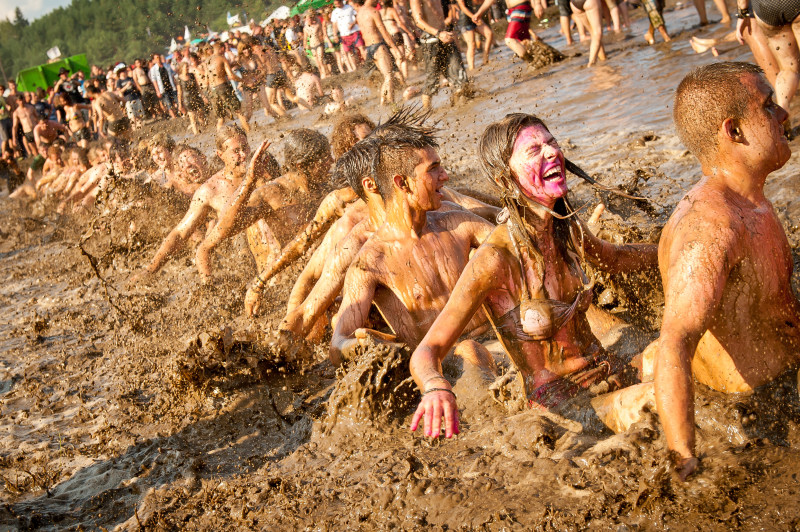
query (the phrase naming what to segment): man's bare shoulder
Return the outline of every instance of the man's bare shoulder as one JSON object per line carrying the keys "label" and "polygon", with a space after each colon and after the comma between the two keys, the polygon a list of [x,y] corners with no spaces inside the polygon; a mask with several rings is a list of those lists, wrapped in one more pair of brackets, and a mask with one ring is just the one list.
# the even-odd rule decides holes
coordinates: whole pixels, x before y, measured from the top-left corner
{"label": "man's bare shoulder", "polygon": [[447,201],[443,201],[440,210],[429,212],[427,216],[430,224],[452,231],[462,229],[470,231],[474,230],[475,228],[490,229],[495,226],[483,218],[453,203]]}
{"label": "man's bare shoulder", "polygon": [[736,213],[725,192],[709,185],[705,179],[689,191],[677,205],[664,229],[664,234],[670,238],[674,238],[679,235],[694,240],[729,238],[736,237],[745,229],[741,219]]}

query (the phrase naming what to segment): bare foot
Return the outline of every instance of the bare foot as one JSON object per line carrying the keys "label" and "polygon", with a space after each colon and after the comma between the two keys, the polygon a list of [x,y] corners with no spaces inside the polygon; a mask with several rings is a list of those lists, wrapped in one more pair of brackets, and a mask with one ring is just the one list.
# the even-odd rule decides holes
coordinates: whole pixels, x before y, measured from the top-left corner
{"label": "bare foot", "polygon": [[648,32],[644,34],[644,38],[648,44],[652,45],[655,44],[654,36],[652,33]]}

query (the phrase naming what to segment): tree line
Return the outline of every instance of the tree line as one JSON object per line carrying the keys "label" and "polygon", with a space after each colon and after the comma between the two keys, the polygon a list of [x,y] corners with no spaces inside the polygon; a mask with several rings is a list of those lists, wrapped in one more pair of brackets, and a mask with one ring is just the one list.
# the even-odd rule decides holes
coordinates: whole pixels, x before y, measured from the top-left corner
{"label": "tree line", "polygon": [[57,9],[31,22],[25,19],[20,9],[16,9],[14,19],[0,20],[0,63],[8,79],[14,79],[18,71],[48,62],[46,50],[58,45],[63,57],[85,53],[90,64],[105,66],[117,61],[128,62],[155,52],[163,53],[173,37],[184,35],[184,26],[188,26],[193,38],[206,31],[207,26],[218,32],[227,29],[226,14],[246,13],[247,17],[260,21],[280,4],[269,0],[141,0],[123,2],[117,0],[72,0],[71,4]]}

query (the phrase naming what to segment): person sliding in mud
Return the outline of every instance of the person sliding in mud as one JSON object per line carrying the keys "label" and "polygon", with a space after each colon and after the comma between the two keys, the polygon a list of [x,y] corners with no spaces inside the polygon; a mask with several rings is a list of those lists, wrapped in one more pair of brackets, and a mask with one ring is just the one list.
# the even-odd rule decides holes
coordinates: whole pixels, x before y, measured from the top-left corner
{"label": "person sliding in mud", "polygon": [[[519,58],[526,61],[530,59],[528,46],[531,39],[530,24],[531,13],[533,12],[537,18],[542,18],[546,4],[541,0],[510,0],[506,2],[509,21],[505,37],[505,43]],[[488,11],[496,0],[486,0],[472,17],[474,23],[479,24],[483,15]]]}
{"label": "person sliding in mud", "polygon": [[[253,316],[258,310],[263,288],[267,280],[303,253],[330,226],[321,243],[296,281],[289,298],[287,314],[279,329],[299,338],[315,339],[311,329],[325,314],[341,291],[347,270],[364,243],[385,220],[383,199],[375,191],[373,168],[380,139],[392,130],[415,131],[420,134],[433,134],[432,130],[423,126],[427,116],[400,111],[376,129],[368,139],[358,143],[337,160],[333,181],[346,180],[350,186],[336,191],[324,200],[317,212],[313,222],[290,244],[286,246],[270,271],[261,273],[248,292],[245,301],[246,314]],[[441,190],[445,200],[441,210],[446,211],[460,207],[492,221],[500,209],[443,186]],[[336,193],[340,203],[330,201]]]}
{"label": "person sliding in mud", "polygon": [[[198,248],[196,254],[196,264],[202,276],[207,279],[211,274],[211,251],[225,239],[234,235],[260,220],[271,230],[277,240],[253,250],[254,255],[273,256],[283,244],[290,241],[311,219],[324,196],[329,182],[329,173],[332,161],[328,139],[320,133],[309,129],[295,129],[288,132],[284,139],[284,156],[287,172],[274,180],[259,182],[260,173],[251,173],[220,215],[217,224]],[[259,272],[269,265],[266,259],[258,263]]]}
{"label": "person sliding in mud", "polygon": [[456,96],[462,94],[467,87],[468,79],[462,60],[460,52],[456,46],[454,33],[445,30],[445,14],[440,0],[411,0],[411,10],[414,21],[421,31],[420,44],[426,77],[423,91],[422,100],[424,109],[430,109],[432,96],[438,92],[441,75],[445,76],[451,84]]}
{"label": "person sliding in mud", "polygon": [[581,261],[588,260],[596,267],[611,273],[640,271],[656,267],[656,246],[649,244],[614,245],[595,237],[575,215],[566,198],[567,188],[564,154],[546,126],[538,117],[515,112],[489,126],[483,134],[480,143],[481,162],[486,176],[502,189],[505,208],[498,220],[505,219],[477,251],[458,280],[448,301],[411,357],[411,372],[422,394],[422,400],[412,419],[411,429],[416,430],[424,418],[425,435],[438,437],[443,416],[447,438],[458,433],[457,403],[450,384],[442,375],[441,360],[480,310],[488,315],[505,350],[522,376],[524,392],[530,405],[564,414],[574,397],[590,386],[604,380],[611,384],[622,377],[628,361],[605,352],[590,328],[590,317],[597,319],[593,326],[607,330],[612,319],[592,305],[592,289]]}
{"label": "person sliding in mud", "polygon": [[216,155],[223,161],[224,167],[196,190],[192,198],[190,206],[185,216],[165,239],[144,272],[138,273],[131,278],[132,284],[148,275],[156,273],[167,261],[174,254],[181,248],[184,243],[209,217],[213,213],[219,218],[224,209],[234,196],[245,178],[245,174],[255,179],[263,178],[266,166],[262,162],[267,157],[266,143],[261,146],[254,156],[248,172],[247,161],[250,155],[250,149],[245,132],[236,125],[220,127],[216,139]]}
{"label": "person sliding in mud", "polygon": [[[754,13],[757,24],[765,35],[768,44],[777,62],[779,70],[775,84],[776,103],[788,112],[793,98],[800,83],[800,52],[798,48],[800,41],[800,1],[796,0],[785,1],[769,0],[738,0],[737,38],[740,43],[744,43],[744,34],[752,22],[750,16]],[[791,126],[787,115],[785,126],[787,131],[791,131]],[[796,136],[798,132],[792,131],[792,136]],[[750,8],[752,3],[752,13]]]}
{"label": "person sliding in mud", "polygon": [[791,152],[781,124],[788,118],[785,110],[774,102],[774,94],[759,68],[747,63],[714,63],[697,68],[684,78],[677,90],[673,112],[678,135],[702,165],[703,178],[678,204],[663,231],[659,246],[659,260],[665,295],[665,308],[655,362],[655,398],[669,448],[680,456],[679,474],[685,479],[698,466],[695,450],[693,379],[723,393],[749,392],[774,380],[786,379],[795,387],[800,345],[800,305],[791,288],[793,261],[790,245],[773,207],[764,194],[765,179],[789,160]]}
{"label": "person sliding in mud", "polygon": [[376,0],[353,0],[357,10],[356,21],[362,33],[366,47],[366,59],[367,65],[373,62],[382,75],[384,80],[381,89],[380,103],[390,105],[394,103],[394,81],[395,77],[401,84],[405,83],[402,76],[396,69],[393,56],[400,57],[401,52],[396,46],[391,36],[384,25],[380,15],[380,11],[376,8]]}
{"label": "person sliding in mud", "polygon": [[243,130],[249,133],[250,129],[247,119],[241,111],[241,105],[233,90],[231,82],[236,79],[228,61],[223,54],[224,50],[223,44],[218,41],[212,45],[213,53],[208,59],[206,69],[211,95],[211,99],[217,118],[217,129],[221,129],[226,120],[235,116],[239,118]]}
{"label": "person sliding in mud", "polygon": [[[349,269],[345,279],[342,305],[336,317],[329,358],[337,365],[356,356],[358,347],[366,345],[371,340],[382,342],[401,342],[413,347],[418,343],[445,303],[471,253],[492,231],[494,225],[467,211],[431,212],[441,209],[443,200],[442,188],[448,178],[436,150],[438,143],[429,129],[395,127],[376,139],[375,170],[374,179],[363,179],[361,185],[366,193],[379,195],[385,207],[385,221],[363,245]],[[394,334],[387,334],[366,328],[369,310],[374,301]],[[491,360],[487,352],[475,352],[471,343],[465,346],[465,358],[476,360]],[[485,321],[477,317],[470,321],[470,332]]]}

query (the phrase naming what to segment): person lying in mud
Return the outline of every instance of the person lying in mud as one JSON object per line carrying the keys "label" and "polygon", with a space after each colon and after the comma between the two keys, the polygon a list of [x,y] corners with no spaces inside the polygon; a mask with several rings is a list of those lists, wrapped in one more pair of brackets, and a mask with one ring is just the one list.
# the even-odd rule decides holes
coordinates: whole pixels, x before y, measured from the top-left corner
{"label": "person lying in mud", "polygon": [[[262,172],[251,172],[236,193],[226,205],[215,226],[196,250],[196,263],[201,276],[208,279],[212,272],[211,253],[222,241],[240,232],[259,220],[263,220],[276,239],[277,249],[259,249],[253,253],[271,255],[280,250],[281,245],[291,240],[311,218],[324,197],[330,181],[329,173],[332,162],[330,146],[326,137],[320,133],[309,129],[296,129],[288,132],[284,139],[284,158],[287,171],[279,177],[258,181],[264,176]],[[268,265],[264,262],[259,265],[260,270]]]}
{"label": "person lying in mud", "polygon": [[604,322],[602,312],[592,307],[592,287],[581,261],[587,261],[609,273],[632,272],[654,269],[657,261],[655,244],[614,245],[595,237],[577,217],[566,198],[568,192],[564,156],[556,140],[541,119],[528,114],[514,113],[487,128],[480,141],[481,162],[486,176],[501,189],[505,208],[498,221],[502,221],[475,254],[459,278],[447,303],[413,354],[410,365],[412,374],[422,394],[422,400],[412,419],[411,429],[416,430],[423,419],[426,435],[438,438],[443,417],[447,438],[458,433],[457,403],[450,383],[442,374],[441,364],[451,347],[481,309],[488,315],[504,348],[522,376],[523,388],[530,405],[555,411],[593,384],[606,380],[611,384],[626,377],[628,362],[605,351],[590,327],[589,310]]}
{"label": "person lying in mud", "polygon": [[770,174],[785,165],[792,155],[782,126],[788,114],[774,102],[774,94],[759,68],[747,63],[714,63],[697,68],[684,78],[675,93],[674,118],[679,137],[702,164],[703,177],[677,206],[664,229],[659,246],[659,259],[665,294],[665,308],[655,362],[655,398],[669,448],[680,456],[679,472],[684,479],[698,466],[695,450],[693,380],[725,393],[750,392],[775,380],[785,379],[797,386],[798,353],[800,349],[800,306],[791,286],[793,263],[791,247],[770,201],[764,195],[764,183]]}
{"label": "person lying in mud", "polygon": [[56,180],[64,169],[65,164],[62,158],[63,151],[62,146],[58,144],[54,144],[48,148],[46,158],[42,170],[42,177],[36,184],[36,190],[41,193],[50,193],[50,184]]}
{"label": "person lying in mud", "polygon": [[[418,343],[445,303],[462,270],[467,264],[471,250],[476,249],[491,232],[494,226],[479,216],[462,210],[439,212],[443,201],[442,187],[449,178],[437,153],[438,143],[430,130],[410,127],[397,127],[376,138],[375,170],[374,179],[364,179],[361,184],[365,194],[376,194],[383,201],[386,219],[365,242],[348,270],[344,284],[342,305],[336,317],[330,352],[330,360],[337,365],[354,357],[359,346],[365,345],[371,340],[382,342],[401,342],[413,347]],[[386,334],[367,328],[367,318],[373,301],[394,334]],[[464,358],[484,360],[483,353],[474,353],[465,348]],[[485,321],[477,317],[470,321],[469,331],[479,327]]]}
{"label": "person lying in mud", "polygon": [[223,161],[224,167],[197,189],[193,196],[188,210],[184,217],[168,235],[145,270],[131,278],[131,284],[157,272],[171,256],[178,252],[188,238],[213,215],[219,216],[237,192],[246,175],[257,179],[263,177],[265,165],[260,163],[267,153],[264,143],[255,154],[248,170],[247,162],[250,155],[250,149],[245,132],[236,125],[219,127],[216,139],[216,154]]}
{"label": "person lying in mud", "polygon": [[109,178],[113,175],[121,177],[127,176],[132,171],[132,163],[127,145],[120,142],[113,142],[108,151],[108,160],[93,166],[83,174],[68,196],[58,205],[57,212],[62,213],[70,203],[74,205],[74,209],[91,207],[95,202],[99,192],[105,189]]}
{"label": "person lying in mud", "polygon": [[[323,302],[338,296],[348,267],[365,240],[383,221],[383,202],[376,196],[372,206],[363,192],[362,179],[371,179],[375,144],[372,142],[361,147],[353,153],[346,153],[337,161],[333,182],[348,182],[349,186],[335,190],[324,199],[311,222],[291,243],[287,244],[269,270],[260,272],[248,291],[245,300],[246,315],[253,316],[258,312],[263,288],[271,278],[308,250],[314,242],[324,234],[324,238],[296,281],[288,302],[286,323],[294,324],[284,328],[304,337],[309,334],[308,327],[299,325],[300,311],[308,326],[316,320],[331,306],[329,302],[322,308],[304,303],[324,274],[330,280],[322,284]],[[415,130],[420,134],[433,132],[423,128],[427,115],[401,109],[371,133],[373,137],[381,137],[398,128],[402,130]],[[447,187],[441,187],[444,200],[493,221],[500,209]],[[361,231],[351,234],[364,221]],[[361,122],[357,127],[366,129],[367,124]],[[337,140],[335,129],[333,140]],[[380,219],[376,225],[370,223]],[[444,210],[451,210],[450,204]]]}
{"label": "person lying in mud", "polygon": [[87,156],[87,150],[78,146],[74,146],[67,151],[67,160],[64,168],[52,182],[49,186],[49,193],[57,197],[68,194],[80,178],[90,167]]}
{"label": "person lying in mud", "polygon": [[163,132],[159,132],[149,141],[149,151],[152,163],[156,167],[148,177],[147,181],[152,182],[162,187],[168,188],[174,171],[173,158],[173,153],[176,145],[174,139],[170,136]]}

